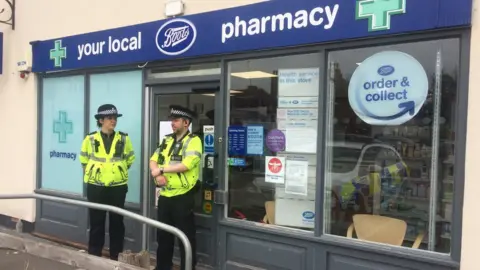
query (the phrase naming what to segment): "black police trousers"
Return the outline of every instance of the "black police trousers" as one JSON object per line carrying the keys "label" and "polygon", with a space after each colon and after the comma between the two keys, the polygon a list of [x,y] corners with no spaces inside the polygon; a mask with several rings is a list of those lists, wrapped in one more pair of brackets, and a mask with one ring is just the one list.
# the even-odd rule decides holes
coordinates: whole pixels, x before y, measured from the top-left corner
{"label": "black police trousers", "polygon": [[[90,184],[87,184],[87,198],[89,202],[104,204],[118,207],[123,209],[125,204],[126,196],[129,186],[125,185],[110,187],[98,186]],[[106,211],[97,210],[93,209],[89,209],[89,219],[90,229],[89,236],[88,253],[92,255],[101,256],[105,240],[105,231]],[[125,231],[123,216],[109,212],[109,216],[110,258],[113,260],[118,260],[119,253],[123,252]]]}
{"label": "black police trousers", "polygon": [[[167,197],[159,196],[158,200],[157,217],[158,221],[175,227],[181,230],[188,238],[192,247],[192,269],[195,269],[196,261],[196,232],[194,212],[195,194],[198,189],[199,188],[195,187],[188,192],[184,194],[172,197]],[[171,270],[173,265],[172,261],[174,253],[174,241],[175,237],[172,234],[162,230],[157,230],[157,240],[158,244],[157,255],[157,263],[156,270]],[[181,270],[185,269],[185,256],[183,244],[179,241],[181,256]]]}

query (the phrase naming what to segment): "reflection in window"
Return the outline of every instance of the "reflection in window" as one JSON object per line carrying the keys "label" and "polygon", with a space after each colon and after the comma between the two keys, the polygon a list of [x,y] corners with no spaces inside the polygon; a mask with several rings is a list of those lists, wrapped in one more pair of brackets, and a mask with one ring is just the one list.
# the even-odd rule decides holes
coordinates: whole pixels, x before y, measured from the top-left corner
{"label": "reflection in window", "polygon": [[[325,188],[325,233],[394,245],[398,245],[446,253],[450,253],[450,228],[452,216],[454,141],[454,122],[456,115],[457,74],[459,63],[459,43],[457,39],[425,42],[339,51],[329,53],[330,76],[328,97],[330,105],[327,122],[330,127],[327,137]],[[392,126],[369,125],[360,119],[352,109],[349,102],[348,89],[352,74],[368,57],[382,51],[398,51],[406,53],[418,60],[425,70],[429,80],[429,86],[427,98],[420,110],[412,119],[402,125]],[[441,68],[437,68],[437,60],[441,60]],[[442,71],[436,76],[437,70]]]}
{"label": "reflection in window", "polygon": [[228,217],[301,229],[313,230],[315,217],[316,152],[319,84],[319,63],[317,54],[281,57],[233,62],[229,63],[230,112],[228,134],[228,176],[229,200]]}

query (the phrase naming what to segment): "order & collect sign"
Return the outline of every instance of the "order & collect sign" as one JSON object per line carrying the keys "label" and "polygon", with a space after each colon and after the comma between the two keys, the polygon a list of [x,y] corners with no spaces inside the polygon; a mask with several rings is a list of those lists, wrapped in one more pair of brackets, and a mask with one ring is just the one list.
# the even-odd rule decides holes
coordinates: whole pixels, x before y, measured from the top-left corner
{"label": "order & collect sign", "polygon": [[427,97],[428,91],[428,77],[422,65],[413,57],[405,53],[397,51],[384,51],[371,56],[361,63],[352,76],[349,84],[348,95],[350,105],[359,118],[371,125],[400,125],[410,120],[419,112]]}

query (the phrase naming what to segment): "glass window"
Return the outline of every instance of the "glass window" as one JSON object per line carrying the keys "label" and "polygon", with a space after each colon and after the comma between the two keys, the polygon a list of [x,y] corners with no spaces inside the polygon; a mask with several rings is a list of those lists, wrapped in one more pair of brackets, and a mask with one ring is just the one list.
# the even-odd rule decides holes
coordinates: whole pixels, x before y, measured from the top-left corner
{"label": "glass window", "polygon": [[315,216],[316,157],[319,80],[319,54],[307,54],[291,56],[231,62],[229,68],[230,105],[228,135],[228,182],[229,198],[228,217],[250,221],[313,231]]}
{"label": "glass window", "polygon": [[48,189],[81,195],[83,194],[82,170],[78,160],[81,144],[85,135],[84,126],[84,76],[68,76],[70,77],[52,78],[43,79],[42,107],[42,155],[41,164],[42,168],[41,185],[41,189]]}
{"label": "glass window", "polygon": [[336,51],[329,53],[329,69],[327,121],[327,141],[325,187],[325,233],[368,241],[446,253],[450,252],[450,230],[452,214],[455,127],[457,88],[457,75],[459,67],[459,41],[455,39],[441,40]]}
{"label": "glass window", "polygon": [[142,122],[142,71],[130,71],[128,72],[117,72],[91,75],[90,80],[90,95],[89,132],[98,130],[94,116],[97,112],[98,107],[103,104],[114,104],[123,116],[119,118],[116,130],[128,133],[135,151],[136,159],[129,171],[128,191],[126,201],[133,203],[140,203],[141,181],[141,158]]}

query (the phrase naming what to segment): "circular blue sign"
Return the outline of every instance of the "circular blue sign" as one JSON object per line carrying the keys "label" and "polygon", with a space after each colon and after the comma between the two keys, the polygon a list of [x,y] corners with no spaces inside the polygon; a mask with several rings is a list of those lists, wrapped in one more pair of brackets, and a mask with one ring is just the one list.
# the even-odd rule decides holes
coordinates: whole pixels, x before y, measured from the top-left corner
{"label": "circular blue sign", "polygon": [[195,43],[197,32],[194,24],[188,20],[181,18],[177,18],[168,21],[161,26],[157,32],[156,37],[156,44],[158,49],[164,54],[173,56],[182,54],[190,49],[193,45]]}
{"label": "circular blue sign", "polygon": [[352,76],[349,84],[348,93],[349,102],[351,107],[358,117],[370,125],[400,125],[412,119],[419,111],[423,105],[427,97],[428,91],[428,77],[422,65],[413,57],[405,53],[397,51],[385,51],[373,55],[363,61],[355,71]]}
{"label": "circular blue sign", "polygon": [[213,135],[209,134],[205,136],[205,145],[208,146],[212,146],[214,143],[214,139]]}

